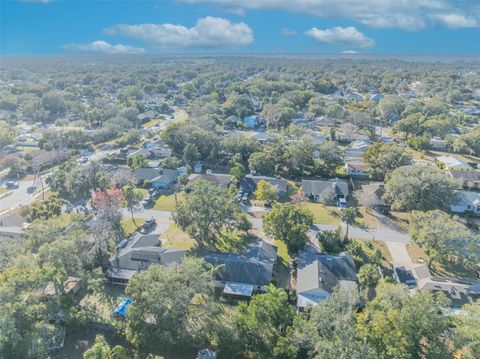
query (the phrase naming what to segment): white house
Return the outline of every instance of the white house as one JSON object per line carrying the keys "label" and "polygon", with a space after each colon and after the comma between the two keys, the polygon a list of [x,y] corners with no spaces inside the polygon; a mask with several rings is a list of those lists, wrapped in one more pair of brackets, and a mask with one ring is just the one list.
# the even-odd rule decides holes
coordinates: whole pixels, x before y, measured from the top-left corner
{"label": "white house", "polygon": [[452,212],[461,214],[466,213],[471,213],[475,214],[480,215],[480,193],[469,191],[456,191],[455,193],[457,197],[457,201],[453,204],[450,205],[451,210]]}
{"label": "white house", "polygon": [[444,169],[449,170],[473,171],[474,170],[472,166],[471,166],[466,162],[462,160],[452,156],[440,156],[436,158],[436,162],[437,161],[443,165]]}

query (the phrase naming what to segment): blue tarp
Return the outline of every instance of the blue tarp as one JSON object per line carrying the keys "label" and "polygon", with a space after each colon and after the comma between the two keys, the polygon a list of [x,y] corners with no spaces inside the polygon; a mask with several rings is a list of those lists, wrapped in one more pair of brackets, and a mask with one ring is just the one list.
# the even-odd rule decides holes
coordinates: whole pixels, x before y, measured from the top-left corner
{"label": "blue tarp", "polygon": [[127,308],[131,303],[132,305],[132,300],[129,298],[127,298],[121,302],[115,309],[112,314],[112,315],[116,316],[120,316],[124,318],[126,318],[126,312]]}

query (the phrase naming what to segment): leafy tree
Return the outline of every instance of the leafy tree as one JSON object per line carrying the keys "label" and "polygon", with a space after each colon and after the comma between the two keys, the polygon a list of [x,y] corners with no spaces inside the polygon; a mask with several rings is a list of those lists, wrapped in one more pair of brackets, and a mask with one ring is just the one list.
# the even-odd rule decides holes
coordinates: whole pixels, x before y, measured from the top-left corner
{"label": "leafy tree", "polygon": [[478,261],[477,253],[480,248],[480,238],[476,235],[464,225],[457,221],[445,212],[438,210],[434,210],[425,212],[415,211],[410,214],[409,223],[409,233],[414,243],[425,249],[425,251],[429,259],[428,266],[431,267],[433,261],[444,262],[453,259],[463,262],[466,265],[474,266]]}
{"label": "leafy tree", "polygon": [[133,170],[135,170],[137,168],[139,168],[146,167],[148,160],[143,157],[139,155],[135,156],[133,156],[128,158],[127,161],[127,165]]}
{"label": "leafy tree", "polygon": [[312,214],[308,209],[302,208],[292,204],[285,203],[283,204],[277,204],[268,212],[263,221],[263,227],[265,232],[277,239],[284,241],[286,244],[290,255],[294,255],[299,250],[303,248],[307,240],[307,232],[313,224],[314,219]]}
{"label": "leafy tree", "polygon": [[194,238],[199,246],[208,245],[213,245],[216,238],[222,235],[222,230],[235,230],[237,229],[246,231],[250,228],[250,224],[233,197],[230,193],[222,189],[207,181],[197,181],[191,188],[191,192],[187,195],[185,199],[178,201],[173,217],[176,224]]}
{"label": "leafy tree", "polygon": [[449,205],[454,199],[453,191],[456,187],[455,183],[444,175],[438,168],[429,166],[406,166],[395,169],[390,175],[386,181],[384,199],[390,202],[393,210],[400,210],[407,211],[418,210],[425,211],[433,209],[448,209]]}
{"label": "leafy tree", "polygon": [[7,155],[0,161],[1,167],[5,169],[9,168],[8,176],[11,177],[18,177],[16,178],[22,177],[27,174],[28,165],[27,161],[24,159],[15,155]]}
{"label": "leafy tree", "polygon": [[118,345],[113,348],[110,346],[102,335],[96,335],[94,344],[88,350],[83,353],[83,359],[128,359],[129,357],[126,350],[122,346]]}
{"label": "leafy tree", "polygon": [[246,172],[246,170],[244,166],[239,163],[235,163],[231,168],[230,170],[230,174],[232,177],[235,183],[239,184],[245,176]]}
{"label": "leafy tree", "polygon": [[385,283],[381,283],[377,288],[377,296],[367,304],[365,309],[358,315],[357,328],[359,335],[364,336],[369,346],[375,351],[378,358],[403,358],[408,359],[430,357],[453,358],[448,348],[450,318],[442,309],[448,304],[448,300],[443,296],[429,292],[418,292],[409,296],[407,290],[402,286]]}
{"label": "leafy tree", "polygon": [[467,304],[462,308],[462,313],[454,317],[455,346],[461,350],[462,354],[461,358],[470,359],[480,358],[480,302],[476,302]]}
{"label": "leafy tree", "polygon": [[264,201],[268,204],[272,204],[274,202],[278,200],[278,195],[277,190],[273,185],[266,181],[262,180],[261,180],[257,183],[257,187],[254,193],[254,194],[257,200]]}
{"label": "leafy tree", "polygon": [[126,207],[127,207],[131,214],[132,220],[136,227],[137,225],[134,216],[134,208],[140,203],[144,196],[142,192],[134,187],[130,185],[127,185],[123,187],[123,192],[125,200]]}
{"label": "leafy tree", "polygon": [[60,93],[54,92],[47,92],[42,98],[42,105],[45,110],[46,111],[50,113],[50,115],[59,115],[65,113],[67,109],[67,106],[65,101],[63,97]]}
{"label": "leafy tree", "polygon": [[318,157],[322,171],[329,175],[334,175],[337,167],[341,166],[344,163],[343,158],[343,152],[336,142],[332,141],[328,141],[321,144],[318,149],[318,153],[319,153]]}
{"label": "leafy tree", "polygon": [[17,134],[15,130],[9,125],[5,122],[4,121],[0,121],[0,150],[4,148],[6,146],[11,144],[15,142],[15,139]]}
{"label": "leafy tree", "polygon": [[58,197],[53,195],[43,201],[37,201],[30,205],[23,208],[22,210],[22,214],[29,223],[37,219],[48,219],[55,216],[59,216],[61,213],[62,206],[64,202]]}
{"label": "leafy tree", "polygon": [[401,115],[405,108],[405,104],[404,100],[400,96],[392,95],[388,95],[379,101],[378,107],[380,112],[381,117],[384,123],[386,123],[395,116]]}
{"label": "leafy tree", "polygon": [[454,150],[460,152],[465,152],[471,155],[476,155],[480,154],[480,126],[476,126],[473,130],[468,131],[468,132],[457,137],[456,138],[453,144]]}
{"label": "leafy tree", "polygon": [[365,289],[375,287],[378,283],[380,279],[380,275],[377,266],[373,264],[366,264],[361,267],[360,268],[358,272],[358,282],[360,286],[360,287],[365,288]]}
{"label": "leafy tree", "polygon": [[251,154],[256,152],[260,150],[260,145],[259,141],[240,132],[236,133],[233,133],[226,136],[221,140],[221,146],[225,152],[230,154],[234,156],[239,156],[242,163],[246,164],[246,162],[249,158]]}
{"label": "leafy tree", "polygon": [[249,158],[248,163],[250,170],[258,174],[267,175],[272,175],[275,170],[275,162],[272,156],[267,152],[254,152]]}
{"label": "leafy tree", "polygon": [[430,145],[430,139],[427,134],[425,134],[421,136],[416,136],[412,137],[407,140],[407,145],[413,149],[418,151],[422,151],[427,150]]}
{"label": "leafy tree", "polygon": [[355,223],[356,218],[358,215],[358,209],[355,207],[350,207],[343,209],[340,213],[340,217],[341,221],[345,223],[347,227],[346,228],[346,232],[345,237],[348,238],[349,228],[349,226]]}
{"label": "leafy tree", "polygon": [[363,158],[367,166],[367,170],[373,177],[381,180],[385,178],[385,176],[398,167],[405,166],[411,164],[412,160],[411,156],[406,153],[404,148],[396,144],[390,143],[377,142],[368,148],[363,154]]}
{"label": "leafy tree", "polygon": [[315,147],[309,137],[303,137],[289,146],[288,145],[287,154],[289,165],[289,170],[292,174],[301,175],[305,172],[307,168],[312,168],[314,164],[313,157],[313,152],[315,151]]}
{"label": "leafy tree", "polygon": [[394,133],[403,132],[405,135],[405,139],[406,141],[411,133],[415,134],[421,131],[421,126],[425,119],[420,113],[416,113],[408,116],[398,121],[393,125],[392,130]]}
{"label": "leafy tree", "polygon": [[128,309],[128,318],[126,328],[127,339],[134,345],[145,348],[153,341],[160,341],[163,345],[200,346],[207,344],[211,323],[215,318],[218,308],[214,301],[214,283],[212,271],[203,260],[194,258],[184,258],[182,262],[176,266],[163,267],[159,265],[151,265],[148,270],[137,273],[130,281],[126,289],[126,294],[131,298],[133,303]]}
{"label": "leafy tree", "polygon": [[362,339],[356,332],[356,313],[361,303],[359,296],[355,291],[335,290],[329,299],[323,301],[310,309],[310,320],[299,315],[285,337],[281,339],[275,350],[278,358],[311,358],[318,359],[327,358],[350,359],[360,359],[375,358],[374,354],[364,343]]}
{"label": "leafy tree", "polygon": [[295,308],[289,304],[287,293],[282,289],[270,285],[266,294],[256,294],[248,304],[244,302],[240,304],[235,321],[238,334],[245,356],[257,358],[262,358],[271,357],[279,340],[285,335],[288,329],[292,325],[295,315]]}
{"label": "leafy tree", "polygon": [[265,119],[268,128],[276,129],[280,129],[288,127],[293,119],[294,119],[296,115],[296,111],[292,108],[287,106],[282,106],[278,104],[266,104],[263,108],[262,114]]}
{"label": "leafy tree", "polygon": [[341,232],[341,228],[339,226],[336,230],[328,231],[319,231],[317,234],[317,238],[322,251],[329,253],[333,253],[333,254],[341,252],[345,249],[346,242]]}

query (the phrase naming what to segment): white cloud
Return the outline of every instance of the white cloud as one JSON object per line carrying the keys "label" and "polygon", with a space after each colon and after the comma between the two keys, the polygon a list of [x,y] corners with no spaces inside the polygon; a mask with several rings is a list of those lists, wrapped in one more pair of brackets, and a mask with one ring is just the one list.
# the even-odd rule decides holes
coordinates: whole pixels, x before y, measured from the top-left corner
{"label": "white cloud", "polygon": [[342,54],[357,54],[358,52],[354,50],[345,50],[340,53]]}
{"label": "white cloud", "polygon": [[247,45],[253,42],[253,32],[249,26],[243,22],[237,23],[233,23],[226,19],[222,18],[208,16],[208,17],[198,19],[194,27],[188,28],[182,25],[167,24],[141,24],[133,25],[119,24],[104,30],[107,35],[121,35],[142,41],[151,45],[166,48],[205,48],[228,47],[234,47]]}
{"label": "white cloud", "polygon": [[297,35],[297,32],[294,30],[287,28],[282,28],[281,31],[284,36],[293,36]]}
{"label": "white cloud", "polygon": [[374,46],[375,42],[373,39],[369,38],[362,33],[358,31],[355,27],[340,27],[335,27],[323,30],[314,27],[305,32],[306,35],[312,37],[317,41],[322,43],[339,45],[348,47],[361,48],[368,48]]}
{"label": "white cloud", "polygon": [[68,44],[63,46],[64,49],[76,52],[89,52],[107,54],[142,54],[147,51],[143,48],[120,44],[113,45],[105,41],[98,40],[90,43],[84,44]]}
{"label": "white cloud", "polygon": [[480,27],[480,2],[475,0],[353,0],[176,0],[188,3],[210,3],[221,6],[225,9],[243,9],[250,10],[277,9],[300,13],[306,13],[325,18],[338,18],[354,20],[368,26],[382,28],[398,28],[411,31],[437,26],[446,27]]}
{"label": "white cloud", "polygon": [[472,16],[468,16],[460,14],[434,14],[429,17],[438,24],[444,26],[448,28],[472,28],[480,26],[480,20]]}

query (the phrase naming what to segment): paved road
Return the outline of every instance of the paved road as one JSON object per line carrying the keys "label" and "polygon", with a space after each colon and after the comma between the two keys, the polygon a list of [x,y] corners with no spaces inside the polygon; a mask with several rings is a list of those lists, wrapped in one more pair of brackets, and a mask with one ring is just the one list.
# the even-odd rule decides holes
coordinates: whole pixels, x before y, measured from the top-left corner
{"label": "paved road", "polygon": [[[35,184],[32,179],[27,181],[19,181],[19,188],[14,190],[11,194],[1,199],[0,200],[0,215],[5,213],[18,207],[23,206],[29,204],[35,200],[40,194],[40,192],[33,194],[27,192],[27,188]],[[45,184],[45,175],[43,177],[45,189],[47,187]],[[38,182],[36,185],[38,189],[40,189],[40,185]]]}
{"label": "paved road", "polygon": [[[409,243],[409,235],[395,230],[381,228],[379,229],[365,229],[349,226],[349,237],[354,238],[365,239],[369,239],[389,242],[400,243]],[[334,230],[338,227],[335,225],[326,225],[316,224],[315,226],[317,230]],[[346,225],[342,224],[341,226],[344,233],[346,230]]]}

